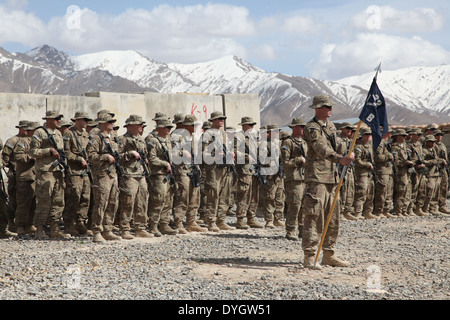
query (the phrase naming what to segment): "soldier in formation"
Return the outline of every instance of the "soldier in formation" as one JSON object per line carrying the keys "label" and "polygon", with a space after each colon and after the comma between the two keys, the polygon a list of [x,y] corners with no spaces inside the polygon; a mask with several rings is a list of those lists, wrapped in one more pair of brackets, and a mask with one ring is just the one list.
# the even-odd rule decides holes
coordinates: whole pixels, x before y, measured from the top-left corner
{"label": "soldier in formation", "polygon": [[[164,113],[157,113],[153,119],[157,125],[152,132],[144,136],[145,121],[138,115],[130,115],[125,123],[126,134],[118,136],[115,114],[107,110],[98,111],[95,121],[84,111],[76,112],[70,122],[64,123],[62,114],[52,111],[46,113],[44,126],[37,122],[21,121],[17,126],[19,133],[7,141],[2,151],[2,165],[9,181],[2,181],[3,191],[0,206],[0,237],[32,234],[39,240],[50,238],[64,239],[79,235],[92,236],[94,242],[115,241],[137,237],[149,238],[170,235],[235,229],[224,220],[232,205],[236,205],[236,229],[285,227],[287,240],[302,241],[305,268],[321,268],[314,261],[314,256],[342,171],[346,169],[340,195],[323,245],[324,255],[321,264],[344,267],[350,264],[337,256],[335,251],[340,219],[352,220],[420,216],[449,212],[445,205],[448,188],[448,151],[442,141],[443,133],[435,126],[429,126],[425,133],[416,128],[389,130],[376,150],[373,150],[370,129],[362,128],[353,154],[348,154],[356,127],[348,123],[342,125],[340,135],[330,120],[333,104],[327,96],[315,96],[312,107],[316,116],[308,123],[298,117],[290,120],[291,133],[280,138],[278,125],[270,124],[256,132],[256,123],[250,116],[242,117],[239,131],[231,130],[228,135],[224,129],[225,116],[220,112],[213,112],[209,120],[200,125],[204,133],[196,137],[197,120],[194,116],[177,114],[172,122]],[[259,203],[265,224],[260,224],[256,218]],[[228,200],[234,192],[235,202]]]}

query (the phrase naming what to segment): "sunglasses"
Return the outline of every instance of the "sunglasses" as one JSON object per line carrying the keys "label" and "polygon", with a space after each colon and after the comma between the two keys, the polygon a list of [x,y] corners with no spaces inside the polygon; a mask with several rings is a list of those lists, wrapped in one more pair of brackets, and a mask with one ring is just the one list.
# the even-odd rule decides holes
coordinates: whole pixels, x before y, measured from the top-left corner
{"label": "sunglasses", "polygon": [[322,107],[324,107],[328,109],[329,110],[333,109],[332,108],[332,106],[323,105]]}

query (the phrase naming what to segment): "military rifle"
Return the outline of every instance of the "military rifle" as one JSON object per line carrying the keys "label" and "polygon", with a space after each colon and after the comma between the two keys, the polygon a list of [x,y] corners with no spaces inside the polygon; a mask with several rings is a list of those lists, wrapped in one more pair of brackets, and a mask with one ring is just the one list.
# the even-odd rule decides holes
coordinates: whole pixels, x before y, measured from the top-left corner
{"label": "military rifle", "polygon": [[[258,156],[256,156],[256,164],[252,164],[252,165],[250,168],[251,171],[254,171],[254,174],[253,174],[257,179],[260,184],[267,184],[267,179],[265,175],[261,174],[261,164]],[[250,156],[250,152],[248,146],[245,144],[244,143],[245,150]]]}
{"label": "military rifle", "polygon": [[446,157],[445,151],[442,149],[440,149],[440,158],[444,159],[446,161],[446,165],[444,166],[445,172],[446,170],[447,175],[449,175],[449,170],[450,172],[448,161]]}
{"label": "military rifle", "polygon": [[87,174],[90,182],[92,185],[93,181],[93,178],[91,168],[92,170],[92,163],[89,162],[85,148],[82,148],[82,147],[75,132],[72,132],[73,136],[74,136],[76,141],[82,157],[84,158],[87,163],[87,167],[82,171],[81,176],[83,179],[86,174]]}
{"label": "military rifle", "polygon": [[378,180],[376,173],[376,166],[374,162],[372,161],[372,157],[370,152],[367,153],[367,158],[370,163],[371,163],[372,167],[371,173],[372,177],[372,178],[376,184]]}
{"label": "military rifle", "polygon": [[[412,148],[412,149],[416,154],[418,158],[418,160],[416,162],[417,165],[421,165],[424,164],[422,156],[420,155],[416,149]],[[418,172],[423,174],[428,175],[429,171],[430,170],[426,167],[422,168],[420,168],[419,167]]]}
{"label": "military rifle", "polygon": [[189,166],[191,170],[188,174],[187,174],[190,179],[192,184],[194,187],[198,187],[201,186],[201,174],[198,165],[191,163]]}
{"label": "military rifle", "polygon": [[101,133],[97,134],[99,135],[101,140],[104,144],[106,148],[106,150],[115,160],[114,164],[116,172],[118,176],[118,180],[120,181],[124,175],[124,173],[123,169],[120,164],[120,157],[118,151],[113,151],[113,150],[110,143],[106,141]]}
{"label": "military rifle", "polygon": [[227,172],[234,172],[232,173],[236,176],[238,175],[237,172],[236,168],[234,164],[234,158],[233,160],[233,164],[227,164],[227,159],[228,151],[226,145],[227,144],[223,144],[223,153],[224,151],[223,161],[225,165],[227,168]]}
{"label": "military rifle", "polygon": [[395,154],[396,156],[397,152],[392,152],[392,147],[390,143],[388,143],[386,144],[388,151],[393,155],[393,159],[394,160],[390,161],[393,167],[393,172],[396,177],[397,174],[397,168],[395,164]]}
{"label": "military rifle", "polygon": [[65,174],[66,178],[70,181],[71,184],[73,184],[71,177],[70,170],[70,168],[67,163],[67,158],[66,154],[64,150],[59,148],[58,147],[53,135],[50,134],[47,129],[43,126],[42,126],[37,129],[41,128],[45,131],[48,137],[49,142],[59,155],[59,159],[56,159],[52,165],[52,167],[56,167],[58,166],[60,167],[60,171]]}
{"label": "military rifle", "polygon": [[[170,155],[168,150],[164,147],[164,145],[160,139],[155,135],[154,137],[158,140],[161,146],[163,154],[166,160],[169,164],[171,168],[171,172],[168,173],[164,179],[165,182],[170,181],[170,183],[174,188],[175,191],[178,189],[178,186],[175,177],[174,172],[175,174],[175,168],[171,161]],[[175,192],[174,193],[175,198],[176,196],[176,192]]]}
{"label": "military rifle", "polygon": [[[408,172],[411,178],[411,183],[415,185],[417,182],[417,173],[413,165],[408,165]],[[411,161],[410,150],[408,149],[406,149],[407,155],[407,160],[410,161]]]}

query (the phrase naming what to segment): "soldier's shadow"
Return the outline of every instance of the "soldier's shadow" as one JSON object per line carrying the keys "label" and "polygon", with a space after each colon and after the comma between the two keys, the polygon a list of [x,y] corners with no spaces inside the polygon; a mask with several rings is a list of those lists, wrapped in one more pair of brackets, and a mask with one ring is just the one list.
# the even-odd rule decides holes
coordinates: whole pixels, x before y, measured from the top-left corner
{"label": "soldier's shadow", "polygon": [[205,233],[204,235],[209,237],[226,238],[234,238],[255,239],[272,239],[274,240],[285,239],[285,236],[279,235],[272,235],[274,236],[268,235],[249,234],[239,233],[235,233],[231,232],[221,233]]}
{"label": "soldier's shadow", "polygon": [[269,270],[275,267],[296,267],[300,265],[300,261],[273,261],[259,260],[251,259],[247,257],[231,257],[227,258],[197,258],[191,259],[197,263],[208,264],[227,266],[232,268],[247,269],[265,269]]}

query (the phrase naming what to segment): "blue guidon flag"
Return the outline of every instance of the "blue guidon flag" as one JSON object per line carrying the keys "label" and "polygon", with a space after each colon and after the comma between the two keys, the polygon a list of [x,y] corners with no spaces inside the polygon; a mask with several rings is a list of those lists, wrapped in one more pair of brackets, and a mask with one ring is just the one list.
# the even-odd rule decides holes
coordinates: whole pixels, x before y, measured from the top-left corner
{"label": "blue guidon flag", "polygon": [[[378,147],[381,141],[382,136],[388,132],[388,124],[385,101],[383,96],[381,92],[378,87],[375,76],[371,86],[363,108],[359,117],[359,119],[371,128],[372,132],[373,148],[374,152]],[[381,133],[380,127],[383,127],[383,133]]]}

